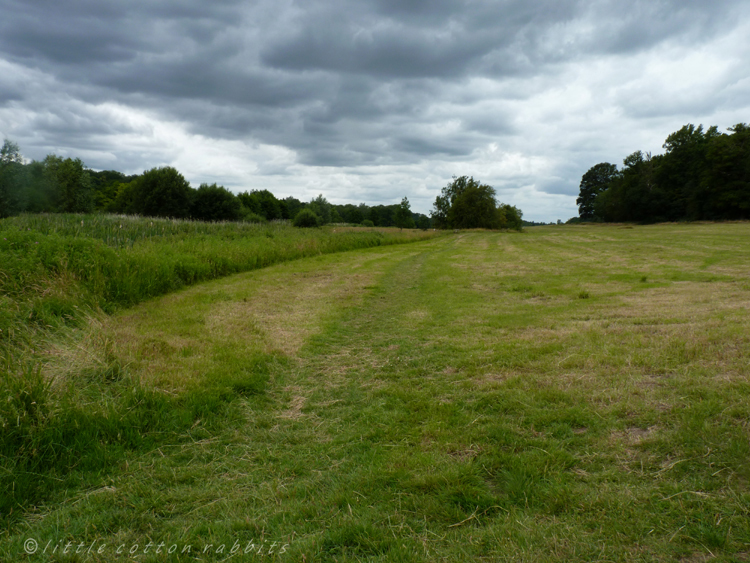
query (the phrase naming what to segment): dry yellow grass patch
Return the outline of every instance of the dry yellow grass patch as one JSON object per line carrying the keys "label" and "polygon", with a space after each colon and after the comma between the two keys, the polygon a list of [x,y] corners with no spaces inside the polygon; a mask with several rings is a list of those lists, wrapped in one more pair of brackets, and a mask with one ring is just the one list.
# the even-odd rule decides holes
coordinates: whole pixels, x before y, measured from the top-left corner
{"label": "dry yellow grass patch", "polygon": [[296,395],[291,399],[289,408],[279,414],[279,418],[290,420],[298,420],[303,416],[302,409],[305,405],[307,403],[307,399],[303,396]]}
{"label": "dry yellow grass patch", "polygon": [[272,283],[257,287],[251,294],[239,301],[217,304],[206,317],[206,328],[212,333],[230,340],[244,341],[249,333],[257,332],[264,341],[269,350],[279,351],[287,355],[295,355],[310,334],[318,329],[325,316],[324,312],[342,305],[352,305],[364,295],[366,285],[372,280],[369,275],[338,272],[308,272],[275,280],[268,280]]}
{"label": "dry yellow grass patch", "polygon": [[672,318],[679,317],[686,319],[704,317],[718,311],[748,310],[750,306],[750,292],[739,289],[736,284],[716,282],[709,283],[689,282],[676,282],[667,287],[647,289],[621,297],[622,306],[612,312],[621,316],[632,318],[647,315],[656,319]]}
{"label": "dry yellow grass patch", "polygon": [[431,316],[433,314],[429,311],[424,309],[417,309],[406,313],[405,316],[410,319],[421,320]]}
{"label": "dry yellow grass patch", "polygon": [[[147,302],[91,326],[81,341],[91,341],[94,350],[100,346],[93,341],[103,339],[110,343],[111,353],[127,364],[145,381],[160,389],[176,391],[200,379],[211,364],[216,348],[230,347],[240,354],[258,351],[294,356],[310,336],[320,330],[326,321],[342,309],[358,304],[377,274],[377,270],[361,268],[367,263],[378,259],[378,254],[349,255],[346,262],[299,264],[293,273],[289,271],[289,265],[280,265],[215,281]],[[79,343],[74,346],[65,345],[54,352],[60,359],[75,353],[83,358],[88,354],[101,355],[101,352],[75,352],[83,344]]]}
{"label": "dry yellow grass patch", "polygon": [[47,348],[44,355],[45,359],[42,369],[45,376],[51,381],[53,388],[58,388],[81,378],[81,374],[92,373],[96,370],[104,370],[111,364],[114,358],[113,353],[113,343],[107,336],[103,329],[106,320],[102,317],[90,317],[88,321],[88,329],[71,335],[63,341],[52,342]]}
{"label": "dry yellow grass patch", "polygon": [[628,446],[638,445],[647,439],[651,437],[658,431],[657,427],[653,426],[647,428],[629,427],[621,431],[613,431],[610,436],[610,439],[616,442],[620,442]]}

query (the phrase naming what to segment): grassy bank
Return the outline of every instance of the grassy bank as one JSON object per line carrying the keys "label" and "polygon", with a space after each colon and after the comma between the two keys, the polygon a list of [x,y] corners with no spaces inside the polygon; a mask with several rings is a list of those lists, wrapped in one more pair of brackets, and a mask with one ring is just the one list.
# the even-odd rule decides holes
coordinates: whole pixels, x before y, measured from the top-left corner
{"label": "grassy bank", "polygon": [[282,223],[265,225],[232,223],[221,224],[99,215],[26,215],[0,221],[0,343],[16,345],[36,339],[41,332],[78,323],[89,312],[99,308],[108,312],[200,282],[308,256],[404,242],[434,236],[432,232],[367,229],[297,229]]}
{"label": "grassy bank", "polygon": [[[750,550],[750,365],[750,282],[750,224],[540,227],[523,234],[467,233],[411,244],[318,256],[213,281],[133,307],[48,348],[43,370],[68,397],[68,412],[79,412],[90,434],[79,447],[79,466],[47,475],[67,482],[46,491],[48,501],[20,514],[2,539],[6,559],[24,557],[24,542],[31,538],[41,546],[96,545],[85,557],[55,554],[58,561],[127,561],[129,556],[115,552],[122,545],[144,561],[225,561],[236,542],[242,551],[251,541],[259,552],[234,554],[241,561],[743,561]],[[55,396],[44,412],[63,412]],[[88,452],[110,457],[105,466]],[[47,560],[39,552],[28,560]]]}

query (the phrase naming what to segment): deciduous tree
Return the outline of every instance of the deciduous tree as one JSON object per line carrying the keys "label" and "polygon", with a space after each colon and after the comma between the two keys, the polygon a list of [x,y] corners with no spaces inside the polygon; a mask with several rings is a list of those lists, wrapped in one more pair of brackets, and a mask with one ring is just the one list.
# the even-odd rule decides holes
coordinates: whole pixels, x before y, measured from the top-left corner
{"label": "deciduous tree", "polygon": [[414,228],[414,222],[410,208],[410,204],[407,198],[405,196],[396,210],[394,217],[395,226],[402,230],[404,228]]}
{"label": "deciduous tree", "polygon": [[323,195],[321,193],[308,204],[308,208],[320,219],[321,224],[327,224],[331,222],[331,205]]}
{"label": "deciduous tree", "polygon": [[521,212],[517,208],[504,204],[498,204],[494,188],[476,181],[473,177],[462,176],[453,178],[452,182],[445,187],[435,201],[432,213],[433,225],[439,228],[482,228],[491,229],[508,228],[521,229]]}
{"label": "deciduous tree", "polygon": [[594,205],[597,196],[609,187],[613,180],[618,174],[617,166],[606,162],[597,164],[588,170],[583,176],[580,185],[580,192],[576,202],[579,208],[579,215],[582,220],[591,220],[595,218]]}
{"label": "deciduous tree", "polygon": [[57,183],[59,187],[60,199],[59,211],[73,213],[87,213],[93,211],[94,204],[92,195],[91,182],[89,175],[80,159],[74,159],[68,158],[59,162],[56,171]]}
{"label": "deciduous tree", "polygon": [[161,167],[147,171],[135,181],[133,197],[133,212],[149,216],[153,216],[177,218],[187,218],[190,214],[193,191],[186,179],[173,167]]}
{"label": "deciduous tree", "polygon": [[12,215],[20,211],[20,201],[21,177],[23,161],[18,145],[6,138],[0,151],[0,218]]}
{"label": "deciduous tree", "polygon": [[241,204],[239,198],[225,188],[214,183],[213,185],[202,184],[196,191],[193,197],[191,209],[191,217],[198,220],[207,221],[237,221],[240,217]]}

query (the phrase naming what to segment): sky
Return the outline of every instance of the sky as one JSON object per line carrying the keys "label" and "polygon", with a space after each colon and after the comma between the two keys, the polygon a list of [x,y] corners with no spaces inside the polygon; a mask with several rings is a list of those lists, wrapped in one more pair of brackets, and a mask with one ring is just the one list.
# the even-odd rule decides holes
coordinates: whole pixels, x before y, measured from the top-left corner
{"label": "sky", "polygon": [[49,154],[82,159],[89,168],[136,174],[158,166],[175,166],[193,186],[215,182],[237,193],[258,188],[307,201],[322,193],[331,203],[393,204],[408,196],[413,211],[428,214],[439,191],[455,176],[470,176],[495,188],[499,201],[520,207],[526,220],[549,222],[577,215],[576,199],[582,174],[600,161],[618,164],[635,150],[660,154],[665,137],[689,123],[726,128],[750,121],[750,3],[745,0],[259,0],[0,0],[0,137],[16,141],[26,159],[42,159]]}

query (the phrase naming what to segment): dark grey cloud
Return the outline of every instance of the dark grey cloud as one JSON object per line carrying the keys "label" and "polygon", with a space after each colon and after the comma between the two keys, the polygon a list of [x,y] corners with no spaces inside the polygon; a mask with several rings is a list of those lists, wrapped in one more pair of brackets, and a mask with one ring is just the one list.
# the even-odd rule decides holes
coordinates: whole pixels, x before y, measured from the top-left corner
{"label": "dark grey cloud", "polygon": [[425,77],[448,77],[465,75],[471,63],[488,51],[488,41],[459,29],[451,30],[416,29],[386,21],[383,25],[363,29],[355,25],[317,28],[308,26],[301,28],[295,36],[281,40],[261,52],[261,61],[271,67],[293,70],[316,69],[339,73],[363,74],[381,79]]}
{"label": "dark grey cloud", "polygon": [[544,59],[542,41],[546,30],[557,24],[574,20],[580,9],[578,2],[545,0],[534,2],[515,1],[461,2],[408,2],[397,8],[390,2],[365,2],[359,5],[349,2],[330,2],[310,3],[291,20],[289,31],[271,39],[261,52],[262,61],[269,66],[292,69],[314,68],[341,73],[359,73],[384,79],[424,77],[455,78],[485,73],[506,74],[533,71],[531,67]]}
{"label": "dark grey cloud", "polygon": [[605,10],[595,11],[594,15],[602,25],[601,31],[597,36],[603,52],[626,53],[649,48],[666,41],[676,41],[691,47],[695,47],[722,30],[732,19],[741,3],[729,0],[718,0],[707,3],[701,0],[687,0],[682,2],[671,0],[651,1],[640,0],[631,3],[615,2]]}
{"label": "dark grey cloud", "polygon": [[[152,149],[159,142],[213,143],[234,151],[244,143],[253,158],[274,160],[256,163],[255,170],[309,175],[304,185],[333,185],[317,176],[315,170],[336,170],[362,182],[362,193],[375,193],[379,177],[386,194],[406,179],[427,194],[427,182],[441,175],[483,172],[509,194],[514,189],[571,197],[585,168],[601,159],[620,160],[627,145],[667,134],[685,122],[718,117],[742,122],[741,112],[748,107],[747,36],[743,32],[750,10],[742,0],[633,0],[324,0],[163,0],[75,0],[71,2],[0,0],[0,133],[26,142],[34,157],[42,150],[85,151],[89,165],[149,167],[138,158],[168,159],[181,148]],[[620,127],[643,130],[626,138],[609,130],[618,122]],[[690,66],[707,77],[702,85],[689,77]]]}

